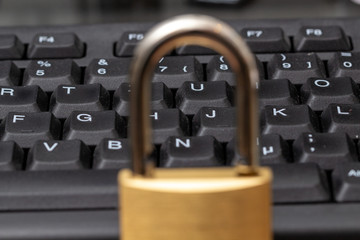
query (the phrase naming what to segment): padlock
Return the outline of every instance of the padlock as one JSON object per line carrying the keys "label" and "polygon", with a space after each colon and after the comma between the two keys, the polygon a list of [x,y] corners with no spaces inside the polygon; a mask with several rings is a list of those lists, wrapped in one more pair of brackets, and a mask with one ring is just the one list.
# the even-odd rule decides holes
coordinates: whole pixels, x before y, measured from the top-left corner
{"label": "padlock", "polygon": [[[235,31],[225,23],[208,16],[194,15],[186,15],[167,20],[149,31],[136,49],[130,73],[131,91],[130,118],[129,118],[133,165],[133,170],[122,170],[118,177],[120,194],[119,199],[120,231],[122,240],[264,240],[272,240],[271,211],[271,187],[272,175],[269,169],[258,166],[258,149],[257,142],[258,132],[257,83],[259,79],[255,60],[245,43]],[[211,48],[223,55],[227,60],[236,77],[237,137],[236,145],[239,153],[248,161],[248,165],[237,164],[232,167],[200,168],[155,168],[154,162],[148,159],[153,149],[151,141],[150,104],[150,86],[152,74],[160,59],[167,53],[175,48],[187,44]]]}

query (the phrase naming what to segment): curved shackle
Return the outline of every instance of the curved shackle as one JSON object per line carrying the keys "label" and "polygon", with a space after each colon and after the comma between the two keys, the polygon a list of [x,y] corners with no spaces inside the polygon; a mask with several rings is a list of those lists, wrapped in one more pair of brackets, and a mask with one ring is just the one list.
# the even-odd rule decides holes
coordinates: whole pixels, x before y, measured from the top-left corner
{"label": "curved shackle", "polygon": [[200,15],[183,15],[165,21],[156,26],[148,32],[136,49],[130,71],[131,96],[130,111],[130,134],[132,150],[133,171],[135,175],[139,174],[147,176],[153,176],[154,164],[146,160],[152,152],[153,146],[151,139],[150,101],[151,87],[151,81],[154,70],[161,58],[170,51],[182,45],[197,45],[210,48],[223,55],[228,62],[236,77],[236,120],[237,124],[236,137],[237,135],[236,147],[238,151],[248,162],[249,166],[237,165],[241,173],[252,174],[256,174],[258,166],[258,148],[257,144],[258,130],[258,102],[256,85],[259,79],[256,63],[255,59],[246,44],[236,32],[229,26],[225,23],[211,17]]}

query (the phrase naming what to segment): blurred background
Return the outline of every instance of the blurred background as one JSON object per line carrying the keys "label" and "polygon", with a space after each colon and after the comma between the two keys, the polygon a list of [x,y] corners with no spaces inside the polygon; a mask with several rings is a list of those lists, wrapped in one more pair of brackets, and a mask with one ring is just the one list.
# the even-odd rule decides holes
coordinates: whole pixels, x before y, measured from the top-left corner
{"label": "blurred background", "polygon": [[15,25],[40,25],[79,24],[121,22],[144,21],[157,21],[175,15],[186,13],[200,13],[212,15],[223,19],[256,18],[292,18],[309,17],[313,18],[332,17],[353,17],[360,16],[360,0],[0,0],[0,25],[4,26]]}

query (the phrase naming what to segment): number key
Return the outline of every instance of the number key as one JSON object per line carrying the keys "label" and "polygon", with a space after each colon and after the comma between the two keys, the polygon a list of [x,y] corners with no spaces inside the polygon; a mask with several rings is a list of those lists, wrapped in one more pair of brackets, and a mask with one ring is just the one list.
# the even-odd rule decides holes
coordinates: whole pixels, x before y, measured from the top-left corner
{"label": "number key", "polygon": [[350,77],[356,82],[354,83],[360,84],[360,52],[356,52],[352,53],[348,52],[341,52],[339,53],[335,53],[328,63],[329,75],[332,77]]}

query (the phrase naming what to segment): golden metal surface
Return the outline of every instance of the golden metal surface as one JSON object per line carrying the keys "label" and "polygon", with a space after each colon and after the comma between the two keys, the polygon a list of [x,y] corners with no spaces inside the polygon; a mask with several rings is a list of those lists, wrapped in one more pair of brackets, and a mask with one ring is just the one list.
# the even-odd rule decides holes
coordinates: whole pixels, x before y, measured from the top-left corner
{"label": "golden metal surface", "polygon": [[[120,195],[119,200],[121,223],[122,240],[233,240],[237,239],[252,240],[272,240],[271,227],[271,182],[272,176],[269,168],[258,168],[258,148],[256,142],[258,133],[257,96],[256,86],[258,75],[254,58],[246,45],[232,28],[224,23],[210,17],[195,15],[188,15],[169,20],[159,25],[149,32],[136,50],[131,71],[131,112],[130,119],[133,166],[133,171],[127,170],[121,171],[118,178]],[[236,145],[240,154],[248,160],[250,166],[240,165],[233,168],[186,169],[154,169],[153,164],[149,162],[145,163],[152,150],[151,137],[151,128],[149,115],[150,84],[153,71],[161,57],[170,50],[185,44],[199,45],[212,48],[222,54],[227,60],[236,76],[237,85],[236,92],[237,118],[238,129],[236,133],[239,140]]]}

